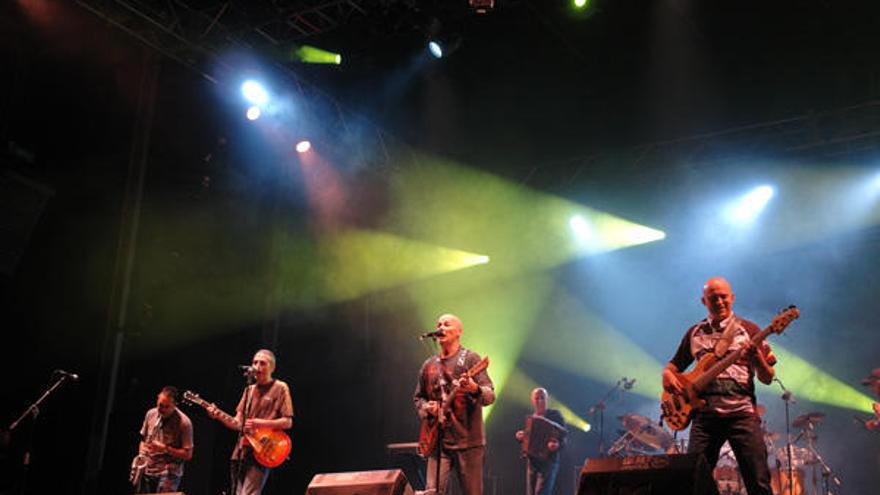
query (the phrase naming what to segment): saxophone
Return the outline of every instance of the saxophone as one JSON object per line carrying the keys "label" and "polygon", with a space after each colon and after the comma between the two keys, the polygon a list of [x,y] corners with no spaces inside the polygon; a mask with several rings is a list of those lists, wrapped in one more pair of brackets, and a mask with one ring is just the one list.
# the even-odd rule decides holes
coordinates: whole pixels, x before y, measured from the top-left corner
{"label": "saxophone", "polygon": [[[133,458],[130,469],[129,480],[133,487],[137,488],[140,484],[147,466],[149,464],[150,458],[146,452],[141,452],[139,446],[139,453]],[[146,444],[151,443],[155,438],[157,434],[162,429],[163,419],[160,414],[155,425],[149,432],[143,443]]]}
{"label": "saxophone", "polygon": [[139,454],[133,458],[131,465],[129,479],[133,487],[138,487],[143,477],[143,474],[150,458],[145,454]]}

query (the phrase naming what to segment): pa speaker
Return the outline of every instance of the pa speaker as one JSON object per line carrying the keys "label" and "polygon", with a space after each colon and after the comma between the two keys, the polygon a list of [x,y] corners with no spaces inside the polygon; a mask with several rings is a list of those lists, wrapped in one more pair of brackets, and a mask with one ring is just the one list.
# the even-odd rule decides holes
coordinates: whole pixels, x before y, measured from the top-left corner
{"label": "pa speaker", "polygon": [[306,495],[413,495],[413,491],[408,482],[406,477],[400,469],[386,470],[318,474],[314,476],[307,489]]}
{"label": "pa speaker", "polygon": [[581,471],[577,495],[718,495],[717,487],[704,456],[700,454],[678,454],[671,455],[615,457],[588,459]]}

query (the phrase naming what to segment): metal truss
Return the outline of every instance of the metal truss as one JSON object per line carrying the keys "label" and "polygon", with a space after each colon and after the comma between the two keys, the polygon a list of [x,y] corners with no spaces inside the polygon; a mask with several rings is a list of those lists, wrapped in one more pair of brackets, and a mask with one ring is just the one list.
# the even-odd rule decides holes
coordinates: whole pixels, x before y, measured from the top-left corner
{"label": "metal truss", "polygon": [[750,158],[802,159],[806,161],[856,159],[880,152],[880,101],[872,100],[852,106],[738,127],[715,132],[664,141],[648,143],[613,152],[601,152],[534,167],[526,180],[532,184],[551,188],[559,186],[559,171],[565,169],[564,187],[571,187],[583,180],[596,180],[598,176],[608,173],[634,177],[642,175],[651,176],[650,170],[681,171],[694,170],[704,167],[735,163]]}
{"label": "metal truss", "polygon": [[337,29],[354,18],[368,16],[367,0],[337,0],[333,1],[295,0],[76,0],[80,6],[163,54],[193,69],[214,81],[214,76],[206,68],[209,61],[216,63],[219,54],[235,49],[268,50],[297,42]]}

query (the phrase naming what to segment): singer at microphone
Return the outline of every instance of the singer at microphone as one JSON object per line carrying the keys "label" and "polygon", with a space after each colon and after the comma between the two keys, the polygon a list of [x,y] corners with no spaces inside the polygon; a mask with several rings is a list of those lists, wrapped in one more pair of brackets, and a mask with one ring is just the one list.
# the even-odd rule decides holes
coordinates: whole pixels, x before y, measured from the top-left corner
{"label": "singer at microphone", "polygon": [[420,340],[423,340],[429,338],[436,339],[444,336],[445,335],[443,330],[437,330],[429,332],[423,333],[420,336]]}

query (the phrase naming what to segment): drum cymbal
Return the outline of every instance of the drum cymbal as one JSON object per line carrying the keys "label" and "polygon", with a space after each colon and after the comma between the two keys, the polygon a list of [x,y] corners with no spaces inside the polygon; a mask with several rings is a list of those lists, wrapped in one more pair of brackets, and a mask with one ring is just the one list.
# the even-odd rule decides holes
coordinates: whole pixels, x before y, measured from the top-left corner
{"label": "drum cymbal", "polygon": [[656,424],[656,422],[644,416],[633,414],[625,414],[619,417],[627,431],[631,433],[636,439],[648,446],[660,450],[666,450],[673,442],[673,436],[666,430]]}
{"label": "drum cymbal", "polygon": [[809,412],[799,416],[792,422],[792,426],[796,428],[804,429],[809,427],[809,425],[817,423],[821,421],[825,418],[825,414],[820,412]]}

